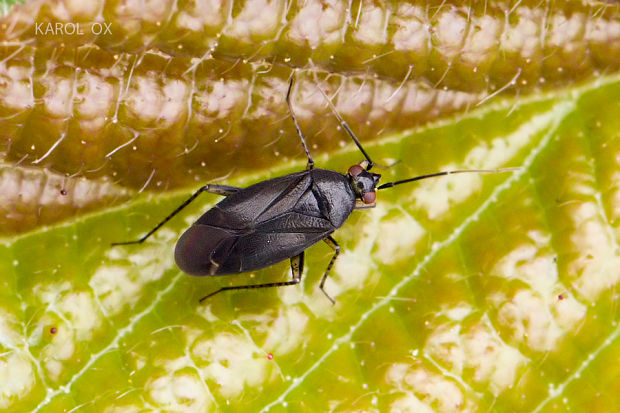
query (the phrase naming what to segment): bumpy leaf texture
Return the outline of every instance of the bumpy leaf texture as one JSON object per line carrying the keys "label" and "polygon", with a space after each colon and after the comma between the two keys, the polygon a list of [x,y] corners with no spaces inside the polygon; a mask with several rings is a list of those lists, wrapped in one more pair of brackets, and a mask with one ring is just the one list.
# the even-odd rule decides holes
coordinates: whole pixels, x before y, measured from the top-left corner
{"label": "bumpy leaf texture", "polygon": [[[26,193],[20,210],[45,211],[33,219],[9,212],[2,233],[21,232],[124,200],[135,191],[173,189],[224,176],[265,168],[301,153],[284,99],[291,68],[297,69],[298,86],[293,97],[303,129],[316,151],[329,152],[344,142],[317,86],[325,90],[362,140],[399,132],[485,104],[501,96],[525,96],[569,85],[617,70],[620,63],[620,10],[617,5],[563,1],[475,2],[475,6],[458,2],[404,2],[232,1],[179,2],[171,0],[149,1],[36,1],[14,8],[0,22],[0,155],[8,168],[35,168],[36,173],[24,171],[13,181],[2,208],[12,212],[15,198]],[[73,177],[90,179],[91,186],[75,195]],[[65,197],[37,197],[40,181],[48,193],[68,192]]]}
{"label": "bumpy leaf texture", "polygon": [[[241,2],[70,2],[34,1],[10,10],[2,22],[0,74],[1,226],[0,257],[0,409],[10,411],[326,411],[618,411],[620,388],[618,283],[620,279],[620,78],[614,74],[620,61],[619,7],[605,3],[567,2],[406,3],[249,1]],[[394,166],[382,172],[384,182],[447,169],[521,166],[517,172],[489,175],[465,174],[414,183],[379,192],[377,208],[357,211],[334,236],[343,248],[325,288],[337,303],[333,307],[317,286],[333,250],[321,244],[308,250],[303,286],[219,294],[200,305],[198,299],[222,286],[278,281],[291,277],[288,263],[233,277],[190,277],[177,270],[171,254],[178,235],[219,198],[205,194],[142,245],[110,247],[110,243],[136,238],[154,226],[205,180],[225,176],[228,184],[242,186],[304,168],[303,154],[283,98],[293,68],[297,79],[292,101],[319,167],[343,171],[362,158],[330,113],[319,87],[327,93],[377,162]],[[67,22],[80,23],[83,35],[69,35]],[[112,33],[92,34],[106,23]]]}

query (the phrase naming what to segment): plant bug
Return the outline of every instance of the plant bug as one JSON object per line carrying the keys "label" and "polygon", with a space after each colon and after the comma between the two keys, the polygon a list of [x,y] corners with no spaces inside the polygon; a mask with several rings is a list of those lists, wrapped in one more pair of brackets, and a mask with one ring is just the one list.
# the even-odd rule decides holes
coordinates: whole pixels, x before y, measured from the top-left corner
{"label": "plant bug", "polygon": [[376,191],[428,178],[459,173],[493,173],[511,171],[519,168],[510,168],[491,170],[456,170],[434,173],[378,185],[381,175],[371,172],[375,164],[348,125],[336,110],[329,98],[325,97],[331,109],[344,129],[359,149],[365,160],[358,164],[351,166],[345,174],[334,171],[316,168],[293,109],[290,98],[294,80],[292,76],[286,96],[286,102],[307,158],[306,170],[259,182],[246,188],[207,184],[199,189],[177,208],[139,240],[111,244],[116,245],[138,244],[143,242],[205,191],[226,197],[205,213],[189,228],[182,234],[176,245],[175,258],[177,266],[185,273],[197,276],[230,275],[262,269],[288,259],[291,263],[292,279],[288,281],[224,287],[202,298],[200,302],[223,291],[287,286],[298,284],[302,277],[305,250],[322,240],[333,249],[334,253],[320,281],[319,288],[331,302],[336,303],[324,289],[324,284],[340,252],[340,246],[331,234],[343,225],[353,210],[375,207]]}

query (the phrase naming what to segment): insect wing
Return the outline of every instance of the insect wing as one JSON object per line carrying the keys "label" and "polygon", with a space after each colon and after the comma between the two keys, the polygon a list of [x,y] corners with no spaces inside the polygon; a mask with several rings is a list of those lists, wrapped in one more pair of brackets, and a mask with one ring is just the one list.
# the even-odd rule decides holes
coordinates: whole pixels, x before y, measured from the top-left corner
{"label": "insect wing", "polygon": [[219,268],[219,262],[225,261],[234,245],[237,237],[234,233],[229,230],[206,225],[197,225],[195,224],[183,233],[176,245],[175,250],[175,260],[178,267],[184,272],[191,275],[216,275]]}
{"label": "insect wing", "polygon": [[326,219],[291,211],[258,225],[255,232],[238,238],[227,260],[222,266],[224,270],[250,271],[267,267],[292,257],[296,256],[306,249],[325,238],[335,230],[331,222]]}
{"label": "insect wing", "polygon": [[277,233],[269,233],[258,232],[238,238],[227,258],[222,264],[217,274],[223,275],[256,270],[268,267],[285,260],[298,255],[303,251],[325,238],[329,234],[324,232],[304,233],[299,232]]}
{"label": "insect wing", "polygon": [[204,224],[214,227],[241,230],[254,227],[258,223],[268,220],[293,209],[299,198],[310,187],[311,179],[308,171],[291,174],[255,184],[227,197],[202,216],[194,225]]}

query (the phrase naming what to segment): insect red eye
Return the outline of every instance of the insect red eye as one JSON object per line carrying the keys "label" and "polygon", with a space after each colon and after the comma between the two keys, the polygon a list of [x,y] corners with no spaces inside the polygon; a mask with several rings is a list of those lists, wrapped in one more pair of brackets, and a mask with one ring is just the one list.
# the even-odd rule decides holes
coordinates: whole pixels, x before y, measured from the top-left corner
{"label": "insect red eye", "polygon": [[359,165],[354,165],[350,167],[348,171],[348,174],[352,176],[356,176],[360,174],[360,173],[365,170]]}
{"label": "insect red eye", "polygon": [[373,190],[373,192],[369,192],[365,193],[362,197],[362,201],[366,204],[371,204],[375,202],[376,198],[376,194]]}

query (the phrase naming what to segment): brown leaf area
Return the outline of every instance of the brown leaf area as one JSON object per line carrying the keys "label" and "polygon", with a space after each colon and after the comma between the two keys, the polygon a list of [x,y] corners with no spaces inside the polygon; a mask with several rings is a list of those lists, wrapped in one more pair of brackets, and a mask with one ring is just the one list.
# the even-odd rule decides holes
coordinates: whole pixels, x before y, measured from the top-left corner
{"label": "brown leaf area", "polygon": [[[488,102],[495,97],[533,94],[617,70],[620,45],[620,8],[603,3],[559,2],[481,2],[475,5],[456,1],[414,2],[266,1],[262,0],[187,2],[159,1],[107,1],[67,2],[46,0],[15,7],[0,23],[0,153],[6,165],[109,183],[135,191],[173,189],[247,170],[264,168],[303,154],[284,99],[290,75],[296,68],[293,105],[313,152],[327,152],[349,142],[329,110],[319,86],[333,99],[335,106],[362,140],[419,126]],[[46,197],[21,197],[15,192],[6,198],[27,199],[29,212],[46,209]],[[81,208],[69,208],[67,213],[38,217],[36,225],[58,221],[75,214]],[[0,228],[0,232],[22,231],[33,226],[20,218]],[[101,198],[94,196],[88,201],[95,209]],[[0,207],[10,210],[12,205],[3,201]]]}
{"label": "brown leaf area", "polygon": [[0,235],[27,231],[46,224],[59,221],[69,216],[73,216],[120,202],[129,198],[135,192],[130,189],[121,187],[104,180],[75,177],[67,177],[47,170],[27,168],[11,165],[9,166],[0,166],[0,191],[2,198],[0,205]]}

